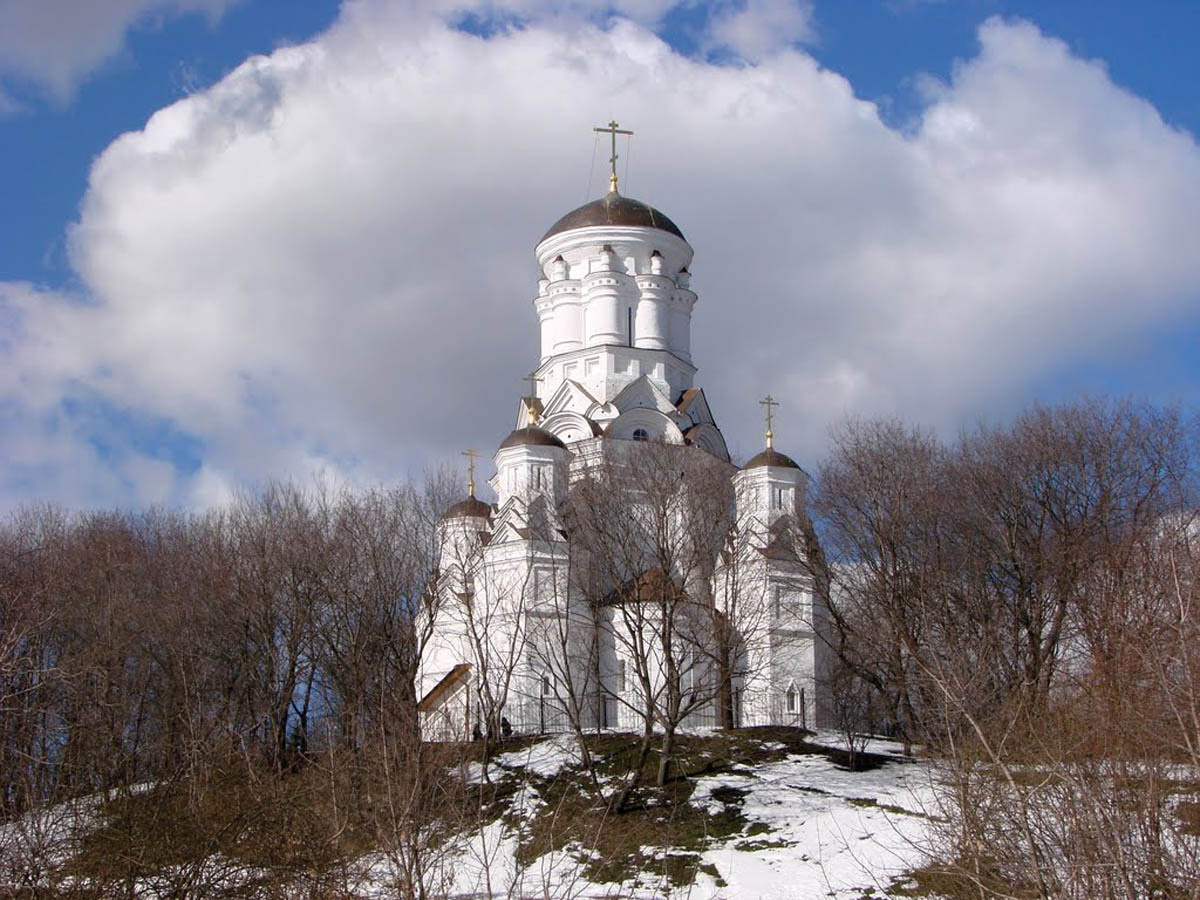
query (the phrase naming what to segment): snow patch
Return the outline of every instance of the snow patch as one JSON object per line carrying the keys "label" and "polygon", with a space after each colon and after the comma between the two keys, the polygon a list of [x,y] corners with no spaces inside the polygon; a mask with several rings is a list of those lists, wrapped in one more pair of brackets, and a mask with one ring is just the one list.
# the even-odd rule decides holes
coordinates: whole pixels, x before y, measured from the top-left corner
{"label": "snow patch", "polygon": [[739,806],[749,823],[767,826],[761,833],[738,836],[702,854],[702,862],[715,868],[724,887],[714,878],[710,890],[694,892],[692,897],[723,898],[785,898],[826,896],[847,899],[860,897],[867,889],[882,890],[896,876],[925,861],[919,846],[929,824],[925,810],[932,801],[928,769],[924,764],[896,761],[867,772],[850,772],[821,757],[805,755],[763,765],[752,774],[727,774],[700,779],[691,801],[715,812],[724,806],[719,788],[733,788],[742,793]]}
{"label": "snow patch", "polygon": [[573,736],[568,735],[559,735],[531,745],[527,748],[499,755],[494,762],[505,769],[520,768],[534,775],[545,778],[553,778],[564,768],[581,762]]}

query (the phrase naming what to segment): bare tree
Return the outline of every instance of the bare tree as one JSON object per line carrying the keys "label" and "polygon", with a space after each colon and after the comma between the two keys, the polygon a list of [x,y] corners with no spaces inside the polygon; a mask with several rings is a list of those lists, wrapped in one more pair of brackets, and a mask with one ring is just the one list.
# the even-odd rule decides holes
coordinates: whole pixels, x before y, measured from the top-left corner
{"label": "bare tree", "polygon": [[1166,895],[1194,882],[1195,839],[1176,811],[1192,803],[1180,775],[1196,771],[1179,723],[1191,723],[1188,655],[1177,651],[1177,636],[1191,627],[1190,529],[1194,473],[1185,431],[1176,412],[1128,402],[1088,400],[1051,409],[1035,407],[1006,428],[979,428],[950,448],[895,423],[848,423],[836,437],[834,456],[823,471],[818,509],[832,560],[834,615],[842,660],[901,712],[903,730],[929,743],[944,761],[949,855],[984,897],[1020,891],[1046,897]]}
{"label": "bare tree", "polygon": [[642,740],[638,758],[614,805],[621,808],[637,785],[657,727],[661,732],[657,781],[660,786],[669,778],[677,729],[692,717],[709,713],[722,693],[720,660],[728,655],[729,638],[713,628],[724,620],[718,616],[711,589],[714,566],[732,525],[732,495],[728,479],[729,467],[697,449],[644,442],[608,442],[599,458],[589,464],[572,483],[566,517],[571,529],[575,590],[589,602],[615,652],[615,674],[625,690],[608,691],[641,725]]}

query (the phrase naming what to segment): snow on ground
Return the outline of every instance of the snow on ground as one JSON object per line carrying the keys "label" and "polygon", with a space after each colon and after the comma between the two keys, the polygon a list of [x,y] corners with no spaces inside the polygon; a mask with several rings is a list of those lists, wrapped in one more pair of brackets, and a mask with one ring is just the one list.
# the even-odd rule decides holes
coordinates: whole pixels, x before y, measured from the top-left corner
{"label": "snow on ground", "polygon": [[504,768],[521,768],[534,775],[551,779],[565,767],[579,763],[580,759],[573,735],[563,734],[531,745],[527,748],[499,755],[494,762]]}
{"label": "snow on ground", "polygon": [[[856,737],[856,746],[862,752],[886,756],[890,756],[901,759],[905,757],[903,744],[886,738],[870,736],[860,743]],[[809,744],[843,750],[848,750],[848,744],[844,733],[826,729],[820,729],[808,738]]]}
{"label": "snow on ground", "polygon": [[737,837],[703,854],[702,861],[715,867],[725,887],[701,873],[706,885],[692,894],[693,898],[780,898],[821,897],[858,898],[870,887],[879,892],[897,875],[924,862],[918,845],[929,824],[924,810],[930,797],[928,767],[918,762],[896,760],[868,772],[848,772],[820,756],[797,755],[741,773],[700,778],[691,801],[718,809],[733,790],[745,792],[740,809],[749,821],[766,825],[771,830],[754,836]]}
{"label": "snow on ground", "polygon": [[[498,755],[489,764],[490,778],[501,778],[507,770],[522,770],[533,775],[545,778],[553,778],[565,767],[577,764],[580,759],[573,737],[563,734],[535,743],[526,748]],[[467,764],[465,775],[468,784],[481,784],[485,781],[483,764],[473,761]]]}
{"label": "snow on ground", "polygon": [[[932,808],[928,765],[903,757],[900,744],[872,739],[868,751],[893,758],[869,772],[850,772],[821,755],[794,754],[782,760],[697,779],[690,802],[715,813],[735,803],[748,822],[746,832],[701,853],[702,870],[693,886],[676,888],[647,872],[622,885],[589,883],[582,874],[583,850],[571,847],[542,857],[523,868],[514,863],[518,836],[497,822],[472,837],[454,863],[454,897],[685,898],[689,900],[767,900],[816,897],[859,898],[870,889],[881,893],[898,875],[925,862],[918,845],[930,824],[924,808]],[[551,777],[578,760],[569,737],[559,737],[498,757],[499,766],[516,774],[523,768],[543,777]],[[520,816],[532,814],[538,806],[536,792],[526,784],[515,801]],[[844,749],[844,740],[834,732],[822,732],[811,741],[821,746]],[[648,856],[670,855],[671,848],[644,848]]]}
{"label": "snow on ground", "polygon": [[[0,825],[0,863],[7,863],[0,875],[0,890],[8,890],[16,885],[44,887],[47,883],[46,872],[61,865],[77,852],[81,838],[96,829],[101,822],[100,811],[102,805],[118,797],[118,788],[105,793],[99,792],[61,803],[48,809],[39,809]],[[122,790],[129,794],[140,794],[152,788],[153,783],[138,783]]]}

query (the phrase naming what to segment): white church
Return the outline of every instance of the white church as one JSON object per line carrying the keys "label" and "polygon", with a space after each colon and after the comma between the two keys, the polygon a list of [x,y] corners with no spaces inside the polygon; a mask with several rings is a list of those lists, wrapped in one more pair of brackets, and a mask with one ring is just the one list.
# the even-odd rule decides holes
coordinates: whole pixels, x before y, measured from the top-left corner
{"label": "white church", "polygon": [[804,494],[807,475],[793,460],[773,448],[772,399],[766,398],[766,448],[739,468],[733,464],[702,389],[696,385],[689,329],[698,297],[690,286],[693,251],[676,224],[659,210],[618,193],[616,122],[601,130],[613,135],[612,172],[607,195],[567,213],[550,227],[534,250],[541,275],[533,303],[540,329],[540,359],[517,410],[515,427],[495,451],[494,505],[475,497],[474,458],[467,497],[445,512],[438,527],[439,571],[417,620],[424,644],[417,688],[422,731],[429,740],[467,740],[489,734],[764,725],[818,726],[829,717],[827,618],[806,563]]}

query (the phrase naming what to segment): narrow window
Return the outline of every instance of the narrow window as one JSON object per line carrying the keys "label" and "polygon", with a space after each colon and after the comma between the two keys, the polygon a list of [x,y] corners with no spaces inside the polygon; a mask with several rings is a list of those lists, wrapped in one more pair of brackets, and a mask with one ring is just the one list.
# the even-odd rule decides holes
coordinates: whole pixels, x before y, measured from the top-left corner
{"label": "narrow window", "polygon": [[793,686],[789,686],[786,694],[787,710],[790,714],[796,712],[796,705],[797,697],[795,689]]}
{"label": "narrow window", "polygon": [[634,327],[633,320],[633,310],[630,306],[627,310],[627,328],[628,346],[632,348],[634,339],[633,328]]}
{"label": "narrow window", "polygon": [[548,676],[543,675],[542,679],[541,690],[543,696],[549,696],[551,692],[551,683]]}
{"label": "narrow window", "polygon": [[626,690],[626,661],[623,659],[618,659],[618,682],[617,689],[619,693],[624,693]]}

